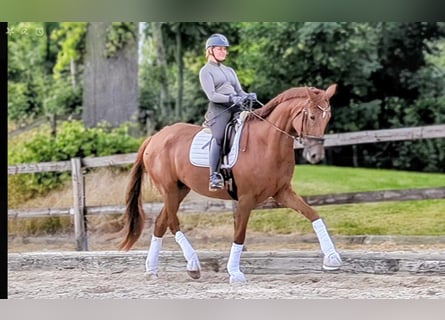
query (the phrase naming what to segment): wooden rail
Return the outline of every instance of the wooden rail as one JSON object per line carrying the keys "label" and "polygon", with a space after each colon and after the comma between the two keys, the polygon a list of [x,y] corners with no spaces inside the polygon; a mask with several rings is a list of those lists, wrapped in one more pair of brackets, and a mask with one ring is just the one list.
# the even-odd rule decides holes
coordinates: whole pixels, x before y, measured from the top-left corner
{"label": "wooden rail", "polygon": [[[107,251],[103,252],[68,252],[18,253],[9,253],[8,258],[8,271],[15,271],[75,269],[96,271],[99,267],[101,272],[108,270],[117,271],[125,269],[138,270],[144,265],[147,253],[141,250],[132,250],[128,252]],[[392,274],[415,274],[424,276],[445,274],[445,258],[443,254],[435,253],[393,252],[388,253],[362,252],[347,250],[342,250],[343,266],[335,273]],[[280,252],[258,251],[243,251],[242,266],[246,274],[313,274],[325,272],[320,268],[321,253],[313,251],[292,251]],[[211,250],[213,251],[197,251],[203,271],[226,272],[227,258],[227,252]],[[159,272],[184,272],[184,259],[182,251],[167,251],[163,250],[160,254],[159,265]]]}
{"label": "wooden rail", "polygon": [[[8,165],[8,174],[17,174],[47,172],[58,172],[71,171],[73,186],[73,208],[62,208],[30,209],[26,210],[8,209],[8,218],[36,217],[73,215],[74,219],[77,251],[88,251],[86,215],[111,214],[123,214],[125,207],[121,206],[86,207],[84,180],[81,168],[89,168],[109,166],[130,165],[136,160],[136,153],[100,157],[74,158],[70,161],[48,162],[33,164]],[[420,127],[356,132],[325,135],[325,146],[330,147],[353,144],[436,138],[445,138],[445,124]],[[365,202],[414,200],[427,199],[440,199],[445,198],[445,187],[435,188],[395,190],[308,196],[303,198],[311,205],[339,204]],[[184,212],[204,212],[233,211],[233,205],[232,201],[210,201],[206,203],[182,203],[180,209]],[[157,214],[162,207],[161,203],[144,204],[144,209],[149,217]],[[281,204],[271,201],[267,201],[258,206],[257,209],[274,208],[282,208]],[[294,148],[301,148],[301,144],[295,143]]]}
{"label": "wooden rail", "polygon": [[[436,138],[445,138],[445,124],[437,125],[407,128],[389,129],[379,130],[363,131],[346,133],[328,134],[325,135],[325,147],[332,147],[348,145],[397,141],[405,141]],[[303,147],[300,143],[296,142],[294,148],[298,149]]]}
{"label": "wooden rail", "polygon": [[[445,199],[445,187],[437,188],[424,188],[400,190],[387,190],[366,192],[348,193],[343,193],[323,195],[303,196],[303,198],[309,205],[316,206],[357,203],[392,201],[420,200],[435,199]],[[193,201],[181,203],[179,210],[185,213],[204,213],[227,212],[233,211],[232,201],[228,200],[211,200],[207,201]],[[77,209],[71,208],[49,208],[45,209],[8,209],[8,218],[46,217],[75,215]],[[113,205],[111,206],[89,206],[85,207],[85,215],[122,214],[125,212],[125,205]],[[163,205],[161,202],[155,203],[146,203],[142,206],[148,218],[154,218],[160,211]],[[258,205],[256,209],[265,209],[286,208],[272,198],[270,199]]]}
{"label": "wooden rail", "polygon": [[[445,138],[445,124],[443,125],[434,125],[421,127],[367,131],[363,131],[348,133],[329,134],[325,135],[325,147],[333,147],[346,145],[395,141],[423,139],[440,138]],[[15,174],[30,173],[59,171],[71,171],[71,161],[60,161],[58,162],[46,162],[34,164],[21,164],[8,166],[8,174]],[[82,167],[89,168],[109,166],[120,165],[128,165],[133,163],[136,158],[136,153],[125,154],[99,157],[88,157],[80,159]],[[297,149],[303,147],[297,141],[293,146]]]}

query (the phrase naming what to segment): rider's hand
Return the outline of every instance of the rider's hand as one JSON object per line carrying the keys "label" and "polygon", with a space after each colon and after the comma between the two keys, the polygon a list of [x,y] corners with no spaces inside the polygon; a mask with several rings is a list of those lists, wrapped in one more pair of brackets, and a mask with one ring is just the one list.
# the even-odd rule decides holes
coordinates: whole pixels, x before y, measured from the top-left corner
{"label": "rider's hand", "polygon": [[251,101],[255,101],[257,100],[257,96],[256,93],[252,92],[250,93],[248,93],[247,98],[247,100]]}
{"label": "rider's hand", "polygon": [[231,97],[230,95],[230,103],[231,103],[238,106],[242,106],[246,98],[247,97],[236,96],[232,95]]}

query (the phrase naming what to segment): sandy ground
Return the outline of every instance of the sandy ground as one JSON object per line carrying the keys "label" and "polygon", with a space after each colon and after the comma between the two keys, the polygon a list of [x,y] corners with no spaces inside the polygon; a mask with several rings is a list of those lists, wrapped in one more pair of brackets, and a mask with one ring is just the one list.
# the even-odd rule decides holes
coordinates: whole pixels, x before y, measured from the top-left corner
{"label": "sandy ground", "polygon": [[[140,268],[128,267],[124,265],[105,268],[80,268],[62,269],[56,266],[52,269],[9,270],[8,295],[10,299],[53,299],[80,298],[107,299],[111,298],[128,299],[364,299],[445,299],[445,277],[442,273],[436,275],[399,273],[387,275],[375,274],[312,273],[302,274],[273,274],[269,275],[247,274],[247,283],[240,285],[230,285],[228,275],[224,272],[203,271],[200,280],[193,280],[184,272],[161,272],[157,281],[145,279],[143,263]],[[397,251],[431,253],[445,253],[445,244],[416,243],[400,243],[386,239],[372,243],[352,244],[350,239],[337,239],[337,246],[341,251],[348,249],[379,252]],[[290,235],[277,237],[269,235],[253,235],[247,243],[247,251],[264,250],[278,251],[295,250],[320,250],[313,238]],[[72,235],[65,236],[41,238],[10,238],[10,252],[58,252],[73,251]],[[208,238],[195,232],[188,235],[196,250],[230,250],[230,235]],[[116,250],[116,240],[109,241],[102,236],[92,234],[90,246],[97,250]],[[171,235],[164,238],[164,250],[180,250]],[[136,247],[146,251],[149,238],[146,234]]]}
{"label": "sandy ground", "polygon": [[[123,265],[105,268],[74,268],[64,269],[56,265],[50,269],[28,268],[9,270],[8,279],[8,295],[10,299],[67,299],[78,298],[107,299],[111,298],[126,299],[384,299],[432,299],[445,298],[445,276],[441,274],[410,274],[406,273],[384,274],[324,273],[284,274],[246,274],[248,280],[245,284],[230,285],[228,275],[224,272],[203,271],[200,279],[193,280],[184,272],[161,272],[157,281],[147,280],[144,276],[144,267],[142,263],[139,269]],[[445,253],[445,240],[435,241],[412,238],[406,239],[387,237],[342,238],[338,237],[334,239],[339,250],[358,250],[380,252],[396,251],[400,252]],[[313,235],[274,235],[249,232],[246,245],[248,251],[284,251],[288,250],[311,251],[319,250],[319,245]],[[74,234],[60,234],[41,237],[8,237],[9,253],[40,252],[71,252],[76,250]],[[196,250],[230,250],[232,239],[232,225],[226,228],[199,230],[183,230]],[[89,231],[89,250],[94,251],[118,250],[119,237]],[[147,250],[152,230],[147,229],[139,241],[134,245],[135,250]],[[163,250],[180,250],[172,235],[168,234],[164,237]]]}
{"label": "sandy ground", "polygon": [[[224,272],[203,271],[200,280],[193,280],[184,272],[161,272],[157,281],[147,280],[144,276],[144,267],[142,263],[140,267],[130,267],[123,265],[108,267],[85,268],[81,267],[64,269],[57,265],[52,268],[15,268],[8,271],[8,295],[10,299],[70,299],[75,298],[100,299],[291,299],[445,299],[445,275],[395,273],[390,275],[375,274],[331,273],[269,274],[246,274],[248,281],[240,285],[230,285],[228,275]],[[445,253],[445,241],[432,242],[419,239],[405,239],[386,237],[344,238],[335,238],[338,250],[358,250],[380,252],[397,251],[431,253]],[[246,245],[248,251],[264,250],[273,252],[291,250],[306,251],[319,251],[319,245],[314,236],[286,235],[281,236],[248,232]],[[9,253],[40,252],[55,252],[60,253],[76,251],[74,234],[57,234],[38,237],[12,236],[8,238]],[[198,230],[183,230],[196,250],[230,250],[233,228],[229,225],[225,228]],[[112,235],[88,230],[89,250],[94,251],[116,250],[120,238]],[[152,230],[147,229],[139,241],[135,244],[134,249],[147,250]],[[64,207],[71,205],[72,193],[56,194],[57,206]],[[172,235],[168,234],[164,239],[163,250],[179,250]],[[88,199],[103,199],[103,194],[97,195],[90,189]],[[112,174],[109,181],[100,180],[100,185],[110,185],[117,180]],[[94,184],[89,181],[87,187],[94,189]],[[196,195],[191,194],[190,198],[195,199]],[[65,198],[67,204],[62,203]],[[119,182],[118,189],[122,187]],[[46,205],[34,205],[38,207]]]}
{"label": "sandy ground", "polygon": [[8,298],[13,299],[64,299],[81,298],[106,299],[110,298],[129,299],[383,299],[421,299],[445,298],[445,276],[439,276],[336,274],[262,275],[247,275],[248,281],[240,285],[229,284],[227,274],[218,272],[203,272],[200,280],[192,280],[183,272],[161,273],[159,280],[146,280],[142,272],[132,270],[114,272],[110,270],[59,270],[43,271],[14,271],[9,273],[8,285],[9,289]]}

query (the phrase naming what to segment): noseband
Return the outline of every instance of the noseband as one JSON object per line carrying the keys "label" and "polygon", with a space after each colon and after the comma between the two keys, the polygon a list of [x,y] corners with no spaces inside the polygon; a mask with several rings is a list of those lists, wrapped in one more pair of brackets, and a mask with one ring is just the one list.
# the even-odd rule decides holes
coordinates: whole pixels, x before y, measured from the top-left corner
{"label": "noseband", "polygon": [[[325,139],[322,137],[315,136],[306,134],[303,133],[307,131],[308,113],[309,115],[308,106],[310,102],[312,101],[308,100],[308,104],[293,117],[294,120],[302,111],[303,113],[303,118],[301,124],[300,134],[299,135],[297,131],[297,135],[293,138],[303,145],[305,145],[304,140],[314,141],[316,143],[314,144],[319,144],[323,145]],[[329,111],[330,111],[330,105],[324,108],[317,104],[316,107],[322,111],[322,118],[324,119]]]}

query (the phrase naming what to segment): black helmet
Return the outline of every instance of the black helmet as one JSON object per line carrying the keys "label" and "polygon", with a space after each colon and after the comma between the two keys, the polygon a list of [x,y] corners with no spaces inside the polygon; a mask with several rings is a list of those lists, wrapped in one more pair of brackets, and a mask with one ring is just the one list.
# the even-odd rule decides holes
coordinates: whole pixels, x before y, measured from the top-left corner
{"label": "black helmet", "polygon": [[229,43],[227,39],[224,35],[216,33],[216,34],[211,35],[207,40],[206,43],[206,49],[210,48],[208,47],[218,46],[229,47]]}

